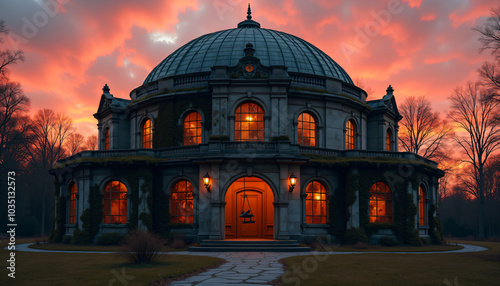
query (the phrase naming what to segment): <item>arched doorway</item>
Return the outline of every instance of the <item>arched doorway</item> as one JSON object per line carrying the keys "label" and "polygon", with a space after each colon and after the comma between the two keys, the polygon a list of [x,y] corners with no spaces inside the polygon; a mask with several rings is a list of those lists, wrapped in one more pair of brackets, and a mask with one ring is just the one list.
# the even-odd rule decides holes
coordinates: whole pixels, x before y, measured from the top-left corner
{"label": "arched doorway", "polygon": [[[274,208],[273,204],[274,198],[272,190],[266,182],[259,178],[255,177],[244,177],[237,180],[231,184],[226,193],[225,199],[226,203],[225,210],[225,239],[244,238],[261,238],[274,239]],[[250,209],[254,216],[252,217],[253,223],[243,223],[240,217],[241,211],[247,211]],[[246,194],[247,200],[243,200]]]}

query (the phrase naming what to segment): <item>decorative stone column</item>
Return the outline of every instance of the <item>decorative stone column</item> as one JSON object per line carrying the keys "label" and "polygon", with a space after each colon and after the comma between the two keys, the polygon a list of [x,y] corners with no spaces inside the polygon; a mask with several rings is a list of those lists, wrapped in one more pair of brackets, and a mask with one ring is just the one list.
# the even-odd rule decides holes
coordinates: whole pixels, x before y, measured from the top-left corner
{"label": "decorative stone column", "polygon": [[221,217],[223,213],[222,208],[226,207],[225,206],[225,202],[221,200],[221,192],[219,182],[220,178],[219,173],[220,164],[212,164],[211,173],[212,182],[211,193],[211,200],[210,204],[211,208],[211,219],[210,234],[209,238],[219,240],[224,239],[222,230],[224,222],[224,217]]}
{"label": "decorative stone column", "polygon": [[278,201],[274,203],[276,211],[275,213],[278,219],[276,220],[278,224],[277,229],[276,238],[279,240],[290,240],[290,235],[288,229],[288,214],[289,210],[288,208],[289,204],[288,201],[289,197],[288,184],[288,166],[287,162],[280,162],[279,190]]}

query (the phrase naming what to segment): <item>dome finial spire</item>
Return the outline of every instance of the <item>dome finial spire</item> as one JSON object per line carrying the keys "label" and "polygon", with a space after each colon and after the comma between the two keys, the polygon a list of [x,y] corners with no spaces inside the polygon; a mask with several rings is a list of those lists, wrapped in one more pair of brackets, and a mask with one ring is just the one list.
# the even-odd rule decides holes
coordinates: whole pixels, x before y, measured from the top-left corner
{"label": "dome finial spire", "polygon": [[252,19],[252,13],[250,3],[248,4],[247,15],[247,19],[239,23],[238,24],[238,28],[260,28],[260,24]]}
{"label": "dome finial spire", "polygon": [[250,20],[252,19],[251,12],[250,2],[248,5],[247,15],[247,19]]}

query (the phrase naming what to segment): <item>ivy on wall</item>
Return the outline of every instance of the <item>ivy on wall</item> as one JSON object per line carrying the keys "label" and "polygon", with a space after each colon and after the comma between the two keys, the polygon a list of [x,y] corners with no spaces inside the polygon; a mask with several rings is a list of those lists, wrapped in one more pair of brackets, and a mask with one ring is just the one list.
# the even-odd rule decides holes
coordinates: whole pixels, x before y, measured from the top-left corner
{"label": "ivy on wall", "polygon": [[[409,176],[400,176],[398,169],[402,164],[408,164],[404,159],[378,158],[342,158],[326,156],[307,156],[311,158],[310,163],[325,167],[326,166],[337,170],[340,174],[339,188],[334,192],[333,201],[330,205],[330,233],[342,241],[346,231],[346,225],[350,215],[348,210],[359,198],[359,211],[360,229],[369,236],[375,233],[380,229],[392,229],[400,242],[410,245],[420,245],[421,243],[415,224],[417,212],[417,207],[413,200],[413,193],[408,193],[409,188],[414,189],[419,185],[419,179],[422,174],[438,169],[424,163],[412,163],[414,170]],[[369,212],[370,188],[377,181],[387,182],[393,192],[394,211],[392,223],[369,223]],[[433,243],[439,243],[441,234],[438,218],[433,221],[429,220],[429,226],[435,231],[431,236]],[[360,190],[357,197],[356,190]]]}
{"label": "ivy on wall", "polygon": [[442,228],[439,216],[439,211],[438,213],[437,208],[434,204],[432,205],[431,205],[428,211],[428,217],[429,235],[432,243],[437,244],[444,244],[444,241],[442,235]]}
{"label": "ivy on wall", "polygon": [[192,96],[186,95],[167,100],[166,100],[159,104],[159,109],[158,116],[155,121],[155,133],[153,139],[153,148],[162,148],[166,147],[179,146],[182,144],[183,137],[183,128],[177,124],[181,118],[182,113],[189,108],[202,111],[205,119],[204,126],[205,132],[210,131],[212,124],[212,101],[211,97],[205,96]]}
{"label": "ivy on wall", "polygon": [[103,196],[99,189],[99,185],[90,186],[88,202],[89,204],[89,208],[85,209],[80,217],[82,224],[82,230],[76,228],[73,235],[72,243],[77,244],[81,244],[92,243],[96,234],[99,232],[99,226],[102,222],[103,212]]}
{"label": "ivy on wall", "polygon": [[[60,242],[62,239],[65,233],[66,208],[66,200],[64,196],[60,195],[59,195],[57,200],[56,207],[56,213],[54,225],[53,224],[53,229],[49,238],[51,242]],[[56,184],[56,190],[59,190],[59,185],[61,184]]]}

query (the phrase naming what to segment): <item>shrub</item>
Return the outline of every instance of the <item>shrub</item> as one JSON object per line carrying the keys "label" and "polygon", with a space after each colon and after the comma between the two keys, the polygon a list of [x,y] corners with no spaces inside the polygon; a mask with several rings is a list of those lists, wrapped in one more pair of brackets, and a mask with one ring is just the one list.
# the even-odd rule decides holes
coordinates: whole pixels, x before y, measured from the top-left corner
{"label": "shrub", "polygon": [[383,246],[395,246],[399,244],[399,242],[393,237],[389,236],[385,236],[380,238],[379,243]]}
{"label": "shrub", "polygon": [[359,242],[366,243],[368,242],[368,239],[364,229],[353,228],[345,231],[344,238],[344,244],[353,245]]}
{"label": "shrub", "polygon": [[158,261],[160,257],[160,252],[163,248],[166,242],[163,238],[156,234],[151,233],[141,230],[137,230],[131,232],[124,237],[121,253],[122,257],[123,256],[131,262],[136,264],[145,263],[153,263]]}
{"label": "shrub", "polygon": [[358,242],[356,243],[351,247],[354,249],[370,249],[374,247],[375,246],[371,246],[366,243],[362,242]]}
{"label": "shrub", "polygon": [[97,240],[97,244],[102,245],[119,245],[122,240],[123,240],[123,236],[121,234],[114,232],[110,233],[106,233],[99,236]]}
{"label": "shrub", "polygon": [[72,240],[72,236],[70,235],[65,235],[62,240],[62,243],[66,244],[70,244]]}
{"label": "shrub", "polygon": [[181,233],[173,233],[172,238],[170,241],[169,246],[173,249],[182,249],[186,247],[186,243],[184,237],[185,236]]}
{"label": "shrub", "polygon": [[73,238],[72,236],[71,244],[87,244],[91,243],[91,242],[85,232],[82,231],[78,228],[76,228],[73,233]]}
{"label": "shrub", "polygon": [[430,245],[432,243],[430,239],[426,237],[422,237],[424,238],[421,238],[421,241],[423,245]]}

